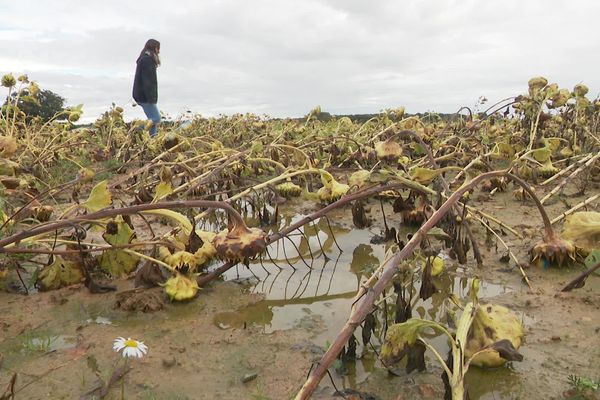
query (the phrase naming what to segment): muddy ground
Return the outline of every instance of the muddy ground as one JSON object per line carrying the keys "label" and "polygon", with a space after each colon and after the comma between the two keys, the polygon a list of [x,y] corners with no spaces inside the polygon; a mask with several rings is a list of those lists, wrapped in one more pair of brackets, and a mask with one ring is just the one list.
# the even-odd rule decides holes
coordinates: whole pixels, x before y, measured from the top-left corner
{"label": "muddy ground", "polygon": [[[133,399],[291,399],[303,383],[311,363],[319,357],[344,323],[358,283],[385,258],[386,245],[369,242],[383,228],[379,202],[373,199],[369,204],[374,225],[365,229],[354,229],[349,208],[335,211],[330,216],[333,231],[342,251],[338,249],[323,219],[318,225],[327,260],[317,250],[314,236],[310,243],[315,256],[310,269],[294,258],[293,247],[285,246],[295,270],[284,261],[283,248],[271,248],[279,267],[269,262],[251,264],[251,270],[241,267],[229,271],[223,280],[210,284],[191,302],[174,304],[165,302],[160,289],[151,289],[162,309],[146,313],[114,309],[119,294],[134,287],[133,279],[115,282],[119,291],[105,294],[91,294],[81,285],[50,292],[25,295],[0,293],[0,396],[13,374],[17,374],[15,399],[77,399],[94,388],[99,377],[106,381],[123,362],[112,349],[112,341],[120,336],[143,340],[149,347],[148,355],[140,360],[131,360],[124,382],[125,398]],[[486,262],[483,268],[477,268],[469,256],[468,266],[458,266],[451,261],[439,287],[453,288],[460,297],[466,295],[466,277],[478,276],[483,280],[482,301],[498,303],[511,308],[521,316],[525,324],[526,338],[521,350],[525,361],[494,370],[471,369],[468,376],[470,399],[563,399],[570,374],[600,379],[600,276],[591,276],[584,288],[561,294],[559,289],[581,271],[581,266],[559,270],[530,267],[525,269],[533,287],[528,289],[514,264],[499,261],[504,252],[500,243],[486,245],[484,228],[476,223],[474,227]],[[383,400],[442,398],[441,368],[429,354],[427,372],[394,376],[381,366],[373,349],[359,345],[358,360],[332,369],[333,384],[326,376],[314,397],[318,399],[335,399],[333,386],[363,391]],[[509,192],[492,195],[478,193],[474,203],[513,227],[526,238],[521,240],[510,234],[502,237],[523,263],[528,260],[527,251],[541,238],[541,219],[533,204],[514,200]],[[440,317],[439,302],[435,299],[418,304],[415,310],[422,317]],[[315,209],[314,205],[297,200],[283,213],[291,219]],[[106,399],[121,399],[121,383],[117,382],[108,392]],[[547,207],[551,218],[566,210],[566,206],[559,202]],[[386,205],[387,224],[398,226],[400,218]],[[573,205],[585,198],[579,197],[567,200]],[[590,210],[599,210],[597,202]]]}

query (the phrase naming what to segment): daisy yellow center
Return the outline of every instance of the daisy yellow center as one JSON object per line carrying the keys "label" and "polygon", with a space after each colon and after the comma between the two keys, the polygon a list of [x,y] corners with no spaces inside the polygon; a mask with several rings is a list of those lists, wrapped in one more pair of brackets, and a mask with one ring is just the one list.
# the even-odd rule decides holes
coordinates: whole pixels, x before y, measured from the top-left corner
{"label": "daisy yellow center", "polygon": [[131,339],[129,339],[124,342],[125,347],[132,347],[137,348],[138,346],[136,341]]}

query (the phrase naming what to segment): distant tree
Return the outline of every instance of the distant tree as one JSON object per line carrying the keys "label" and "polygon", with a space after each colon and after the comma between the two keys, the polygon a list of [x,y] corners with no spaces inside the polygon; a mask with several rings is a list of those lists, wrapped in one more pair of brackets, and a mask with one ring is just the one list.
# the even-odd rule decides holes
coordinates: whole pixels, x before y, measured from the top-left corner
{"label": "distant tree", "polygon": [[[64,107],[65,99],[57,94],[49,90],[40,90],[35,97],[29,95],[27,89],[24,89],[19,98],[18,107],[21,111],[25,113],[28,118],[40,117],[43,121],[47,121],[53,118],[58,113],[66,111]],[[66,112],[64,115],[57,119],[66,119],[68,115]]]}
{"label": "distant tree", "polygon": [[328,112],[326,112],[322,111],[320,106],[317,106],[311,110],[309,114],[308,114],[302,119],[305,121],[312,119],[324,122],[326,122],[332,119],[332,115]]}

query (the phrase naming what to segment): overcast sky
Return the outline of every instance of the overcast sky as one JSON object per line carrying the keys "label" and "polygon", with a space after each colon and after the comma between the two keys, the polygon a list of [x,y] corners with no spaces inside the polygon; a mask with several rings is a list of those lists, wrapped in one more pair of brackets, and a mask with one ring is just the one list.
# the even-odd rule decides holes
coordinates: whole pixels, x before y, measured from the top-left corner
{"label": "overcast sky", "polygon": [[598,33],[600,1],[594,0],[463,0],[459,1],[307,0],[297,1],[275,0],[212,0],[77,1],[63,0],[14,1],[0,0],[0,73],[28,74],[31,79],[66,98],[69,105],[84,103],[85,119],[94,119],[113,102],[124,107],[127,119],[144,116],[139,107],[132,108],[131,88],[137,57],[147,38],[160,40],[162,65],[158,70],[160,109],[174,117],[188,110],[207,116],[251,112],[278,117],[306,115],[316,104],[332,114],[371,113],[404,105],[408,112],[454,112],[462,105],[473,106],[480,95],[494,101],[526,91],[528,78],[539,75],[570,89],[577,83],[587,84],[592,98],[600,92],[600,42]]}

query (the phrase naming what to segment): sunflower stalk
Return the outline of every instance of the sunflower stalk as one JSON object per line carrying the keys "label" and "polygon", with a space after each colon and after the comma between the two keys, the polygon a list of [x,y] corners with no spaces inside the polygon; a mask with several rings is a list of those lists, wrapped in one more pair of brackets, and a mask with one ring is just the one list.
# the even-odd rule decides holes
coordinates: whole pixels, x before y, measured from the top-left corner
{"label": "sunflower stalk", "polygon": [[556,187],[543,198],[540,200],[541,204],[543,204],[553,196],[563,189],[565,185],[573,180],[577,175],[588,167],[590,167],[594,162],[600,158],[600,153],[598,153],[574,171],[567,177],[562,180]]}
{"label": "sunflower stalk", "polygon": [[552,221],[549,222],[553,225],[558,222],[565,218],[569,215],[573,213],[583,207],[591,203],[600,198],[600,193],[595,195],[594,195],[572,207],[572,208],[568,210],[552,220]]}
{"label": "sunflower stalk", "polygon": [[593,155],[589,154],[587,155],[586,155],[582,158],[571,164],[564,169],[563,169],[546,180],[544,182],[540,183],[540,186],[544,186],[565,175],[573,169],[580,166],[588,161],[592,156]]}
{"label": "sunflower stalk", "polygon": [[471,190],[482,181],[490,178],[505,176],[507,172],[502,170],[482,174],[465,184],[451,195],[441,207],[433,213],[430,217],[398,253],[386,263],[381,265],[379,269],[373,273],[366,285],[361,285],[348,320],[324,355],[312,370],[304,384],[296,396],[294,400],[305,400],[310,398],[320,381],[342,350],[355,330],[372,310],[375,301],[390,283],[397,272],[401,262],[410,256],[414,250],[426,236],[427,232],[433,228],[451,209],[467,191]]}

